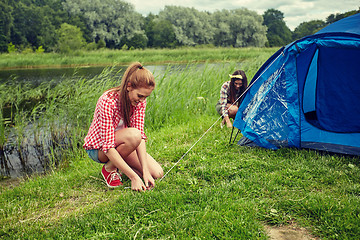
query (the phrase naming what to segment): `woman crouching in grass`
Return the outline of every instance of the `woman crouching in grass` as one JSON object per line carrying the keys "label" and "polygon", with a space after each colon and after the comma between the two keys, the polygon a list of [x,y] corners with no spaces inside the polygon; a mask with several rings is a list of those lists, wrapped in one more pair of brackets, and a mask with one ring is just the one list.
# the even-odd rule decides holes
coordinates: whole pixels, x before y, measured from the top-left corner
{"label": "woman crouching in grass", "polygon": [[99,163],[104,163],[101,173],[105,180],[108,187],[117,187],[122,185],[120,172],[126,175],[131,181],[131,189],[137,191],[144,191],[155,186],[154,179],[163,177],[163,170],[159,163],[154,160],[147,152],[145,142],[147,138],[144,132],[144,121],[146,105],[146,98],[151,94],[155,87],[155,83],[153,74],[139,63],[133,63],[128,67],[123,76],[120,86],[105,91],[99,99],[96,106],[94,116],[83,146],[86,150],[90,158]]}
{"label": "woman crouching in grass", "polygon": [[247,87],[247,78],[245,72],[242,70],[237,70],[231,75],[229,75],[231,81],[226,81],[222,86],[220,92],[220,98],[216,105],[216,110],[223,118],[221,127],[226,124],[227,127],[230,128],[232,127],[232,123],[230,119],[231,118],[235,119],[238,109],[243,99],[242,95],[245,91]]}

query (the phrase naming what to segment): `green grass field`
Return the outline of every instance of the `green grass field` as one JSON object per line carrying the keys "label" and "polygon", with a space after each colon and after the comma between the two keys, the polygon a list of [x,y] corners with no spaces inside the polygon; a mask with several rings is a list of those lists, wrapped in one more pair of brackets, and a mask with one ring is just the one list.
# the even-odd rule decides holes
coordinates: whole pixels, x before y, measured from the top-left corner
{"label": "green grass field", "polygon": [[101,66],[106,65],[127,65],[132,62],[137,61],[147,64],[190,63],[207,62],[241,62],[245,60],[262,56],[266,57],[264,61],[276,51],[276,48],[202,48],[191,47],[193,48],[165,49],[151,49],[126,51],[120,50],[109,50],[107,49],[95,51],[79,51],[68,55],[53,53],[47,53],[39,54],[35,53],[19,54],[14,53],[10,54],[0,54],[0,69],[23,68],[54,67],[84,66],[99,65]]}
{"label": "green grass field", "polygon": [[[4,137],[12,126],[21,134],[22,127],[30,121],[37,119],[33,134],[37,136],[46,126],[56,141],[66,136],[71,139],[66,149],[55,148],[43,155],[54,162],[47,173],[10,181],[2,181],[0,185],[0,238],[7,239],[269,239],[264,226],[292,225],[306,228],[315,237],[322,239],[358,239],[360,232],[360,179],[359,158],[321,153],[307,150],[285,149],[274,151],[264,149],[240,147],[235,144],[229,144],[231,129],[220,128],[220,122],[214,108],[221,84],[227,79],[227,75],[239,67],[239,61],[229,60],[220,69],[207,64],[201,69],[190,65],[183,70],[174,68],[171,64],[165,74],[156,75],[157,87],[149,98],[146,122],[146,132],[149,139],[147,146],[148,152],[161,163],[167,175],[150,191],[139,193],[123,188],[108,190],[100,174],[101,165],[89,160],[81,145],[90,123],[97,99],[104,90],[115,84],[118,80],[111,77],[111,68],[92,79],[75,78],[68,79],[54,87],[43,85],[33,88],[1,85],[1,109],[12,107],[13,115],[22,117],[11,119],[0,118]],[[256,50],[256,56],[244,57],[241,65],[250,79],[271,53]],[[34,102],[30,110],[20,108],[24,102]],[[124,176],[124,187],[130,187],[130,181]],[[192,149],[176,166],[172,168],[193,145]],[[19,136],[19,147],[26,143]],[[211,129],[203,135],[213,125]]]}

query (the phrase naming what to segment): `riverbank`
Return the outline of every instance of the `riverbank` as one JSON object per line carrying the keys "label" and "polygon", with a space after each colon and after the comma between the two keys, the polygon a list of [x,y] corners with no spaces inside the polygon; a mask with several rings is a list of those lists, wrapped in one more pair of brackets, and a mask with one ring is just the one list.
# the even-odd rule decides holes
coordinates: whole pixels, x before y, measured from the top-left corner
{"label": "riverbank", "polygon": [[264,56],[264,61],[278,49],[276,48],[200,48],[192,47],[194,48],[162,49],[128,50],[112,50],[106,49],[95,51],[79,51],[68,55],[53,53],[35,53],[19,54],[15,53],[11,54],[0,54],[0,69],[27,68],[42,68],[90,66],[102,66],[127,65],[132,62],[138,61],[148,65],[155,64],[191,63],[218,62],[241,62],[245,60],[255,58],[259,56]]}
{"label": "riverbank", "polygon": [[[217,123],[181,162],[177,164],[161,182],[157,181],[154,190],[139,194],[123,187],[109,191],[100,174],[100,165],[92,161],[82,152],[75,152],[67,168],[55,171],[44,176],[36,176],[22,181],[13,187],[0,187],[0,236],[7,239],[132,239],[186,239],[191,238],[218,239],[267,239],[267,226],[295,226],[305,229],[318,239],[357,239],[360,228],[358,216],[360,203],[359,196],[359,169],[358,162],[351,158],[319,154],[313,151],[286,149],[275,151],[262,149],[242,148],[236,145],[227,145],[231,129],[223,129]],[[150,140],[148,150],[163,166],[167,172],[217,118],[202,116],[187,123],[148,132]],[[130,187],[130,181],[124,176],[124,187]]]}
{"label": "riverbank", "polygon": [[[168,174],[161,181],[157,180],[154,190],[138,193],[122,187],[111,190],[104,183],[100,173],[101,165],[89,159],[82,147],[83,139],[91,122],[97,100],[103,91],[118,83],[110,69],[90,79],[75,76],[67,78],[55,85],[42,84],[34,88],[17,84],[0,84],[0,106],[11,110],[10,119],[0,118],[0,146],[10,145],[8,151],[14,151],[25,159],[29,143],[29,137],[33,137],[41,160],[48,169],[45,173],[21,178],[14,184],[0,184],[0,238],[9,239],[234,239],[268,239],[268,226],[290,226],[305,229],[315,238],[326,239],[357,239],[360,232],[360,169],[359,158],[295,149],[282,149],[275,151],[265,149],[241,147],[229,144],[231,129],[220,127],[220,118],[214,109],[221,85],[240,64],[237,60],[218,65],[205,64],[199,68],[195,66],[180,68],[168,66],[164,73],[156,75],[157,86],[148,99],[145,128],[148,137],[147,150],[163,167]],[[251,79],[270,53],[260,54],[241,62],[241,67]],[[16,142],[7,143],[10,129],[16,134]],[[124,187],[130,187],[131,181],[124,176]],[[31,131],[24,131],[29,122],[33,123]],[[190,148],[188,154],[179,161]]]}

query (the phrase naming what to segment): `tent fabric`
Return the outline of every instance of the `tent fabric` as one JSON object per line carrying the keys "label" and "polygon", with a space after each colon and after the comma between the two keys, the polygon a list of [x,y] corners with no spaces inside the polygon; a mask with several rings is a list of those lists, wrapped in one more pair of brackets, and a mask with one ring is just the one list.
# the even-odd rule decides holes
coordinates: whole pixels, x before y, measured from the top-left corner
{"label": "tent fabric", "polygon": [[302,38],[280,49],[264,63],[252,80],[240,106],[233,125],[242,132],[243,136],[260,146],[271,149],[276,149],[283,147],[308,148],[355,155],[360,155],[360,13],[331,24],[313,35]]}

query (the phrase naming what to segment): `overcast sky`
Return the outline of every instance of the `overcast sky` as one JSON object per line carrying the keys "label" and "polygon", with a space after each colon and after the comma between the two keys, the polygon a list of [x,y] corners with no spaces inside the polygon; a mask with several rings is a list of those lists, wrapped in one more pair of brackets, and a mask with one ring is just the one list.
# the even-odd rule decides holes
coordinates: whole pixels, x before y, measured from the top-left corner
{"label": "overcast sky", "polygon": [[157,14],[162,10],[163,10],[165,5],[172,5],[177,6],[192,7],[200,11],[206,11],[213,12],[217,10],[227,9],[228,10],[239,8],[246,8],[255,11],[259,14],[263,14],[268,9],[273,8],[282,12],[287,26],[292,30],[303,22],[313,20],[321,20],[325,21],[328,15],[338,13],[343,13],[352,10],[358,10],[360,6],[360,0],[165,0],[126,0],[134,5],[136,12],[143,14],[145,16],[150,13]]}

